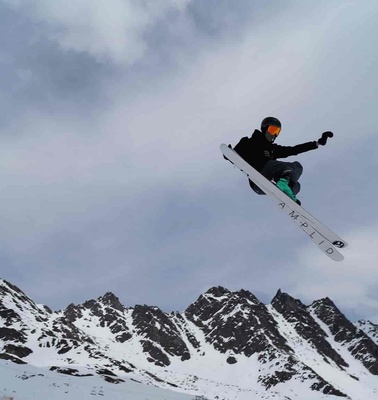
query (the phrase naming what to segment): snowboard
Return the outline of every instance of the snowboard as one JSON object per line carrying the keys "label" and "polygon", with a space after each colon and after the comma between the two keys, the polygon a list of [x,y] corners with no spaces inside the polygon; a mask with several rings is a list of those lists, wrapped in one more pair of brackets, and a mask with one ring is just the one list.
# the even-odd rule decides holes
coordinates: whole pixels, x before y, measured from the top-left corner
{"label": "snowboard", "polygon": [[336,248],[342,248],[347,246],[347,242],[340,237],[312,215],[306,210],[295,202],[285,194],[273,183],[264,177],[242,158],[233,149],[222,143],[221,148],[224,157],[230,161],[251,180],[270,198],[279,206],[281,210],[285,212],[296,224],[313,242],[324,254],[334,261],[341,261],[345,258]]}

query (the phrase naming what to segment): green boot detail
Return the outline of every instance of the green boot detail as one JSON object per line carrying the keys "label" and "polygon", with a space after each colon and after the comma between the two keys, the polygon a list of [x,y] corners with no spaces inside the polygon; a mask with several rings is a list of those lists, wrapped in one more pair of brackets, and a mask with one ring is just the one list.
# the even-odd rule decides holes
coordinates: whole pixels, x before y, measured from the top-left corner
{"label": "green boot detail", "polygon": [[276,185],[277,185],[278,188],[288,196],[295,202],[297,202],[297,199],[292,190],[289,186],[289,179],[284,178],[280,178]]}

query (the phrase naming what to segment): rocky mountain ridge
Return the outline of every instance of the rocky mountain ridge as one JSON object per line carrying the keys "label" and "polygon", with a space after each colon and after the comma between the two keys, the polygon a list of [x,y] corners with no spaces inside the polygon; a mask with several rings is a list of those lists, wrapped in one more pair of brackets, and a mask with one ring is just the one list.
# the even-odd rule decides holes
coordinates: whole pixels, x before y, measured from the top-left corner
{"label": "rocky mountain ridge", "polygon": [[308,306],[279,290],[269,305],[262,304],[251,292],[244,290],[234,292],[222,287],[213,287],[203,294],[183,312],[166,313],[154,306],[140,305],[125,307],[114,294],[110,293],[79,305],[70,304],[66,309],[54,312],[47,307],[38,305],[13,284],[0,279],[0,358],[17,362],[50,367],[59,372],[76,374],[97,373],[117,383],[127,378],[194,394],[204,395],[208,398],[229,399],[273,398],[294,399],[299,393],[307,399],[332,399],[349,398],[354,400],[378,398],[378,327],[367,320],[352,324],[329,298],[318,300]]}

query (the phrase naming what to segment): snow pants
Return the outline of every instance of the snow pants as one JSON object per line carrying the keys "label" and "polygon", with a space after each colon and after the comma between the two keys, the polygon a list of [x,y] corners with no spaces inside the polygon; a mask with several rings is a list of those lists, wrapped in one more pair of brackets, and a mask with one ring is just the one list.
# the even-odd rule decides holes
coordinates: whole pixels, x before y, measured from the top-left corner
{"label": "snow pants", "polygon": [[[293,162],[285,162],[274,160],[269,160],[264,166],[260,172],[260,173],[270,181],[272,180],[276,182],[281,178],[286,178],[290,180],[289,185],[295,195],[300,192],[300,184],[298,180],[301,175],[303,171],[302,165],[297,161]],[[251,181],[249,181],[251,187],[257,194],[264,195],[265,193],[256,185]]]}

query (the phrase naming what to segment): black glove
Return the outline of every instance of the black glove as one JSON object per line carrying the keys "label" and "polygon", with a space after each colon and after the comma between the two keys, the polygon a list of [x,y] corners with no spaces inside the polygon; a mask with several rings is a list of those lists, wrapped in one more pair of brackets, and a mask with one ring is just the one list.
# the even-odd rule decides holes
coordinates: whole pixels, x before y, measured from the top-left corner
{"label": "black glove", "polygon": [[321,138],[318,139],[317,144],[320,145],[324,146],[327,142],[327,139],[333,137],[333,133],[331,131],[327,131],[322,134]]}

